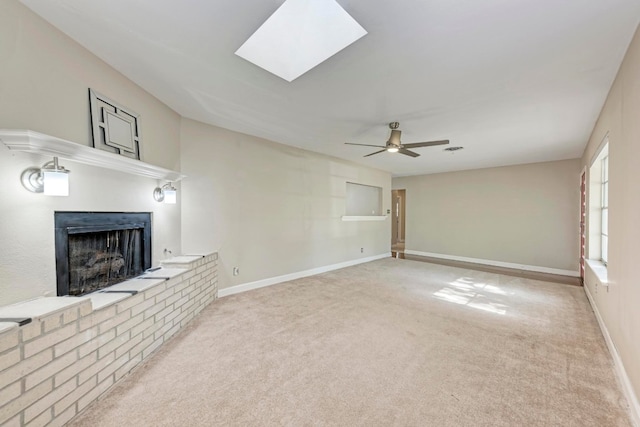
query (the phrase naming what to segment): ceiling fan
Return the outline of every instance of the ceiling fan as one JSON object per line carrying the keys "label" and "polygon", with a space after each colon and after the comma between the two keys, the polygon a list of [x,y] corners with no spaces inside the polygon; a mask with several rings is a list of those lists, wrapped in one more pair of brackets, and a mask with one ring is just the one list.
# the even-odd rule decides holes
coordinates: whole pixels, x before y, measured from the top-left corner
{"label": "ceiling fan", "polygon": [[385,146],[353,143],[344,143],[350,145],[355,145],[375,147],[383,148],[382,150],[363,156],[366,157],[381,153],[385,151],[392,153],[398,152],[413,157],[417,157],[421,155],[407,149],[410,148],[414,148],[449,144],[449,140],[444,140],[424,142],[404,144],[402,144],[400,138],[402,131],[398,130],[399,122],[392,122],[388,124],[391,130],[391,134]]}

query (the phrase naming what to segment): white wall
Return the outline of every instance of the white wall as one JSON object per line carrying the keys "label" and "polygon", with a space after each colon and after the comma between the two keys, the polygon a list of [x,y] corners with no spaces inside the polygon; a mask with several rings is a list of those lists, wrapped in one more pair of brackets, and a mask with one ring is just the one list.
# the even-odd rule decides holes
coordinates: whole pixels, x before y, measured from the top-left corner
{"label": "white wall", "polygon": [[[219,251],[219,289],[235,285],[390,252],[390,221],[343,222],[340,217],[345,215],[346,183],[350,182],[383,187],[383,212],[390,208],[390,192],[391,178],[389,173],[363,167],[341,160],[192,121],[182,119],[182,172],[190,176],[182,185],[183,208],[182,219],[183,237],[182,244],[185,252]],[[240,268],[240,276],[232,276],[233,267]]]}
{"label": "white wall", "polygon": [[[144,161],[174,170],[180,165],[180,117],[173,111],[17,2],[8,0],[0,3],[0,129],[29,129],[91,146],[88,87],[141,114]],[[20,184],[20,173],[28,167],[39,166],[51,159],[36,155],[11,152],[0,142],[0,275],[0,305],[56,292],[54,246],[53,215],[55,210],[106,211],[140,211],[153,212],[153,249],[154,264],[163,257],[162,250],[166,247],[180,253],[180,207],[160,204],[152,200],[152,191],[158,183],[154,180],[82,165],[62,159],[60,163],[71,170],[70,183],[71,195],[67,198],[48,197],[26,191]]]}
{"label": "white wall", "polygon": [[573,271],[578,271],[578,252],[579,182],[580,160],[569,160],[399,178],[393,178],[393,189],[406,189],[406,250],[486,260]]}
{"label": "white wall", "polygon": [[[591,136],[582,159],[582,165],[588,169],[604,137],[609,133],[609,259],[607,268],[608,288],[603,287],[601,281],[587,267],[585,283],[606,326],[623,364],[636,396],[640,396],[640,284],[638,267],[640,234],[640,166],[640,33],[634,37]],[[640,409],[636,400],[636,416],[640,418]],[[587,223],[598,219],[589,214]]]}

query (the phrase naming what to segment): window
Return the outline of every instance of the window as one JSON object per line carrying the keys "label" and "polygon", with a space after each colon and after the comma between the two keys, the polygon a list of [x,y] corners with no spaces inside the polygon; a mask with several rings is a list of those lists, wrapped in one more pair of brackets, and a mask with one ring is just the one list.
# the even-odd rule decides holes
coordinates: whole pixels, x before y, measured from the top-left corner
{"label": "window", "polygon": [[601,260],[606,266],[608,258],[608,180],[608,154],[601,161],[602,174],[601,178],[602,184],[601,193]]}
{"label": "window", "polygon": [[592,161],[589,171],[589,196],[588,205],[589,209],[588,222],[588,259],[599,262],[606,266],[608,259],[608,236],[609,232],[608,227],[609,208],[608,204],[609,184],[609,168],[608,161],[609,157],[608,144],[608,137],[606,137],[603,142],[601,150],[597,154]]}

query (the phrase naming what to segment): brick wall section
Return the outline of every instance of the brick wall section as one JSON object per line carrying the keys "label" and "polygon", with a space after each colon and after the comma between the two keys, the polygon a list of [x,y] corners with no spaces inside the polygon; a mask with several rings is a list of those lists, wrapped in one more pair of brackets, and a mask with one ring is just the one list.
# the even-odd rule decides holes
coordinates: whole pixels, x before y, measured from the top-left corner
{"label": "brick wall section", "polygon": [[139,293],[93,311],[90,299],[81,300],[69,308],[36,318],[29,325],[5,324],[0,330],[0,426],[57,426],[65,424],[143,361],[150,357],[164,343],[181,329],[206,306],[217,298],[217,254],[211,254],[189,263],[184,272]]}

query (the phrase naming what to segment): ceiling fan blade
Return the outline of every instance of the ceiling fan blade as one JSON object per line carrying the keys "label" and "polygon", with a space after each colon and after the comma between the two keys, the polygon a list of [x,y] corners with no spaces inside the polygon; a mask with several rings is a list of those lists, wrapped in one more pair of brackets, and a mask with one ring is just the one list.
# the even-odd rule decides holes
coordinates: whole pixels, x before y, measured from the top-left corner
{"label": "ceiling fan blade", "polygon": [[385,148],[385,146],[375,145],[366,144],[350,143],[347,142],[346,145],[351,145],[366,146],[382,148]]}
{"label": "ceiling fan blade", "polygon": [[385,149],[372,153],[369,154],[362,157],[367,157],[377,154],[387,151],[386,148]]}
{"label": "ceiling fan blade", "polygon": [[404,144],[402,145],[406,148],[410,148],[425,147],[430,146],[445,145],[449,144],[449,140],[437,140],[439,141],[434,141],[415,143]]}
{"label": "ceiling fan blade", "polygon": [[414,152],[406,149],[404,148],[400,148],[398,152],[412,157],[417,157],[421,155],[419,154]]}

